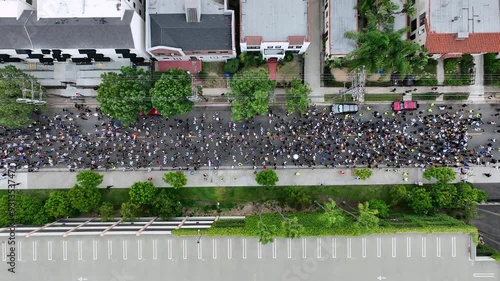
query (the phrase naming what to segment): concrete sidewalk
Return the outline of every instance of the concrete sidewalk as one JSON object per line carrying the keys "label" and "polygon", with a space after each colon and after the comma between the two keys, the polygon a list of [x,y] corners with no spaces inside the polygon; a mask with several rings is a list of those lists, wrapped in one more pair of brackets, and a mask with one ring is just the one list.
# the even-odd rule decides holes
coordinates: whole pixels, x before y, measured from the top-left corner
{"label": "concrete sidewalk", "polygon": [[[322,168],[312,169],[308,168],[298,169],[291,166],[285,169],[281,168],[276,169],[279,179],[278,186],[303,185],[372,185],[395,184],[412,184],[416,182],[431,183],[422,178],[422,170],[418,168],[402,168],[397,171],[386,171],[386,168],[374,169],[372,177],[365,181],[356,179],[352,174],[355,169],[329,168]],[[183,171],[188,179],[188,187],[257,186],[253,169],[232,169],[228,167],[217,170],[205,168],[195,171]],[[17,172],[14,182],[19,184],[15,189],[31,189],[70,188],[75,184],[76,172],[69,172],[65,169],[44,169],[43,172],[28,173],[21,171]],[[105,187],[111,185],[115,188],[127,188],[135,182],[144,181],[151,177],[155,185],[159,187],[167,186],[162,180],[163,174],[169,171],[160,171],[156,170],[149,172],[145,170],[124,172],[119,170],[105,172],[98,172],[104,175],[104,181],[100,187]],[[500,183],[500,170],[490,166],[471,167],[469,171],[473,174],[467,180],[472,183]],[[0,189],[7,189],[8,181],[0,179]],[[403,172],[408,172],[408,181],[404,181]],[[493,176],[488,178],[482,174],[489,173]],[[459,180],[459,169],[454,169],[457,173],[457,180]],[[208,176],[205,181],[204,173]],[[340,172],[344,170],[344,176]]]}

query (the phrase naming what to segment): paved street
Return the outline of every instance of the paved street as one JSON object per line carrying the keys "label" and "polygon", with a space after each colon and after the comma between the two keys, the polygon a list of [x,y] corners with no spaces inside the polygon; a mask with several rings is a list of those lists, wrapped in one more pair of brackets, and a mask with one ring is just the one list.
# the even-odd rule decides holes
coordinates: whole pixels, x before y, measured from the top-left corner
{"label": "paved street", "polygon": [[16,237],[16,275],[7,272],[6,247],[2,243],[2,269],[0,273],[0,281],[37,280],[49,275],[53,281],[81,280],[154,281],[167,277],[172,280],[200,280],[213,281],[235,280],[234,275],[239,280],[375,280],[379,279],[412,281],[431,280],[475,280],[479,276],[489,276],[488,280],[498,280],[500,265],[493,261],[470,261],[469,249],[470,237],[464,234],[401,234],[363,237],[335,237],[288,239],[278,239],[270,245],[260,245],[256,239],[229,237],[225,238],[158,236],[137,237],[120,235],[108,237],[93,236],[60,238],[56,237]]}

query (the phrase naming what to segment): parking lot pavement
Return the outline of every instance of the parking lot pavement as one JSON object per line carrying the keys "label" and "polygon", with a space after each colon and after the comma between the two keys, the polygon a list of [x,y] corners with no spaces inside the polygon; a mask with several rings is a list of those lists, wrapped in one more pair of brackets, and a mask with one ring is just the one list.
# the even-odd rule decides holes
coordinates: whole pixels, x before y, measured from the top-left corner
{"label": "parking lot pavement", "polygon": [[287,239],[276,239],[274,243],[262,245],[254,238],[228,237],[180,237],[164,235],[152,235],[137,237],[132,235],[92,236],[70,236],[66,238],[51,236],[16,237],[16,274],[7,272],[7,244],[2,244],[2,268],[0,280],[39,280],[41,276],[50,276],[53,281],[71,280],[80,281],[111,281],[158,280],[168,275],[173,280],[232,280],[236,277],[240,280],[345,280],[375,280],[379,279],[396,280],[475,280],[474,274],[484,274],[498,278],[500,269],[497,263],[488,261],[470,261],[469,248],[470,236],[463,234],[401,234],[357,237],[334,237]]}

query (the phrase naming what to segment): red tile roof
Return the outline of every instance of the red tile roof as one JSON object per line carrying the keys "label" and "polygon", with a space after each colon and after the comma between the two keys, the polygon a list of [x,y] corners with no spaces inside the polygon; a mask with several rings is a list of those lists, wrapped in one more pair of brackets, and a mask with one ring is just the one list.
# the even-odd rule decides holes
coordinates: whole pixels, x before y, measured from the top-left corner
{"label": "red tile roof", "polygon": [[191,60],[189,61],[161,61],[157,62],[157,64],[156,71],[163,72],[165,72],[172,68],[176,68],[181,69],[188,71],[192,74],[196,74],[200,72],[202,69],[202,62],[199,60]]}
{"label": "red tile roof", "polygon": [[303,45],[304,42],[306,38],[305,36],[288,36],[288,39],[289,45]]}
{"label": "red tile roof", "polygon": [[245,43],[246,41],[247,45],[260,45],[262,41],[262,36],[246,36],[245,39]]}
{"label": "red tile roof", "polygon": [[434,33],[432,32],[427,34],[426,44],[425,45],[430,54],[435,54],[458,53],[464,54],[487,53],[500,53],[500,33],[470,33],[468,38],[463,40],[457,40],[457,34],[450,34]]}

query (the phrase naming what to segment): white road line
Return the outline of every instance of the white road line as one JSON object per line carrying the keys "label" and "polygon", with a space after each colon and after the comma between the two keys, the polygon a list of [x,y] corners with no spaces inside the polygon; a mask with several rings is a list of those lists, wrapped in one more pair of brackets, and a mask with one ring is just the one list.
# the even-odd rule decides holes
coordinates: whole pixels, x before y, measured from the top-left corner
{"label": "white road line", "polygon": [[77,247],[78,251],[78,260],[83,260],[83,241],[79,240],[81,241],[78,241]]}
{"label": "white road line", "polygon": [[407,257],[411,257],[411,237],[407,237]]}
{"label": "white road line", "polygon": [[392,257],[395,258],[396,256],[396,237],[392,237],[394,238],[391,238],[392,246]]}
{"label": "white road line", "polygon": [[183,249],[183,259],[187,259],[187,240],[183,240],[183,245],[182,243],[183,247],[182,247]]}
{"label": "white road line", "polygon": [[456,237],[452,237],[452,257],[456,257]]}
{"label": "white road line", "polygon": [[62,241],[63,256],[63,260],[67,260],[67,241]]}
{"label": "white road line", "polygon": [[232,239],[228,239],[228,259],[232,259]]}
{"label": "white road line", "polygon": [[305,244],[307,244],[307,240],[304,238],[302,238],[302,248],[303,258],[306,258],[306,251],[307,249],[306,250],[307,245]]}
{"label": "white road line", "polygon": [[22,261],[22,243],[23,242],[19,241],[18,256],[18,261]]}
{"label": "white road line", "polygon": [[200,239],[197,244],[198,252],[198,259],[202,259],[202,240]]}
{"label": "white road line", "polygon": [[48,250],[47,248],[48,252],[47,250],[48,256],[48,260],[51,261],[52,259],[52,241],[48,241],[47,244]]}
{"label": "white road line", "polygon": [[288,258],[290,259],[292,256],[292,245],[291,247],[292,243],[290,242],[292,242],[291,238],[288,238],[287,241],[287,250]]}
{"label": "white road line", "polygon": [[153,240],[153,260],[156,260],[157,258],[157,240]]}
{"label": "white road line", "polygon": [[123,251],[123,260],[127,260],[128,256],[127,241],[123,241],[122,245]]}
{"label": "white road line", "polygon": [[112,240],[108,240],[108,259],[111,259],[112,255],[112,242],[113,242]]}
{"label": "white road line", "polygon": [[332,258],[336,258],[336,238],[332,238]]}
{"label": "white road line", "polygon": [[437,257],[441,257],[441,239],[442,238],[438,237],[436,239],[436,247],[437,247],[436,251]]}
{"label": "white road line", "polygon": [[5,263],[7,256],[6,258],[7,254],[7,248],[6,244],[7,245],[6,243],[2,243],[2,261],[4,261]]}
{"label": "white road line", "polygon": [[362,238],[362,257],[365,258],[366,258],[366,238]]}
{"label": "white road line", "polygon": [[33,261],[37,261],[37,241],[32,241],[33,253]]}
{"label": "white road line", "polygon": [[495,273],[473,273],[473,277],[480,278],[493,278],[495,277],[494,274]]}
{"label": "white road line", "polygon": [[243,250],[243,254],[242,258],[245,259],[246,259],[247,255],[247,248],[246,239],[243,238],[242,241]]}
{"label": "white road line", "polygon": [[422,257],[425,258],[426,256],[426,237],[422,237]]}
{"label": "white road line", "polygon": [[257,255],[260,260],[262,257],[262,246],[261,242],[258,242],[257,245]]}
{"label": "white road line", "polygon": [[217,259],[217,240],[213,239],[212,238],[213,246],[213,259]]}
{"label": "white road line", "polygon": [[276,259],[277,255],[277,240],[275,239],[274,238],[272,250],[273,259]]}
{"label": "white road line", "polygon": [[97,247],[98,241],[94,240],[93,241],[93,259],[96,260],[97,260],[98,256],[98,252],[97,254],[98,250]]}
{"label": "white road line", "polygon": [[167,240],[167,253],[168,259],[172,259],[172,240]]}
{"label": "white road line", "polygon": [[381,238],[377,238],[377,257],[380,258],[381,256]]}
{"label": "white road line", "polygon": [[317,258],[321,258],[322,254],[321,253],[321,245],[322,243],[321,238],[317,238]]}
{"label": "white road line", "polygon": [[138,240],[137,242],[138,246],[138,260],[142,260],[143,256],[142,245],[142,240]]}
{"label": "white road line", "polygon": [[351,240],[352,240],[351,238],[347,238],[347,258],[351,258]]}

